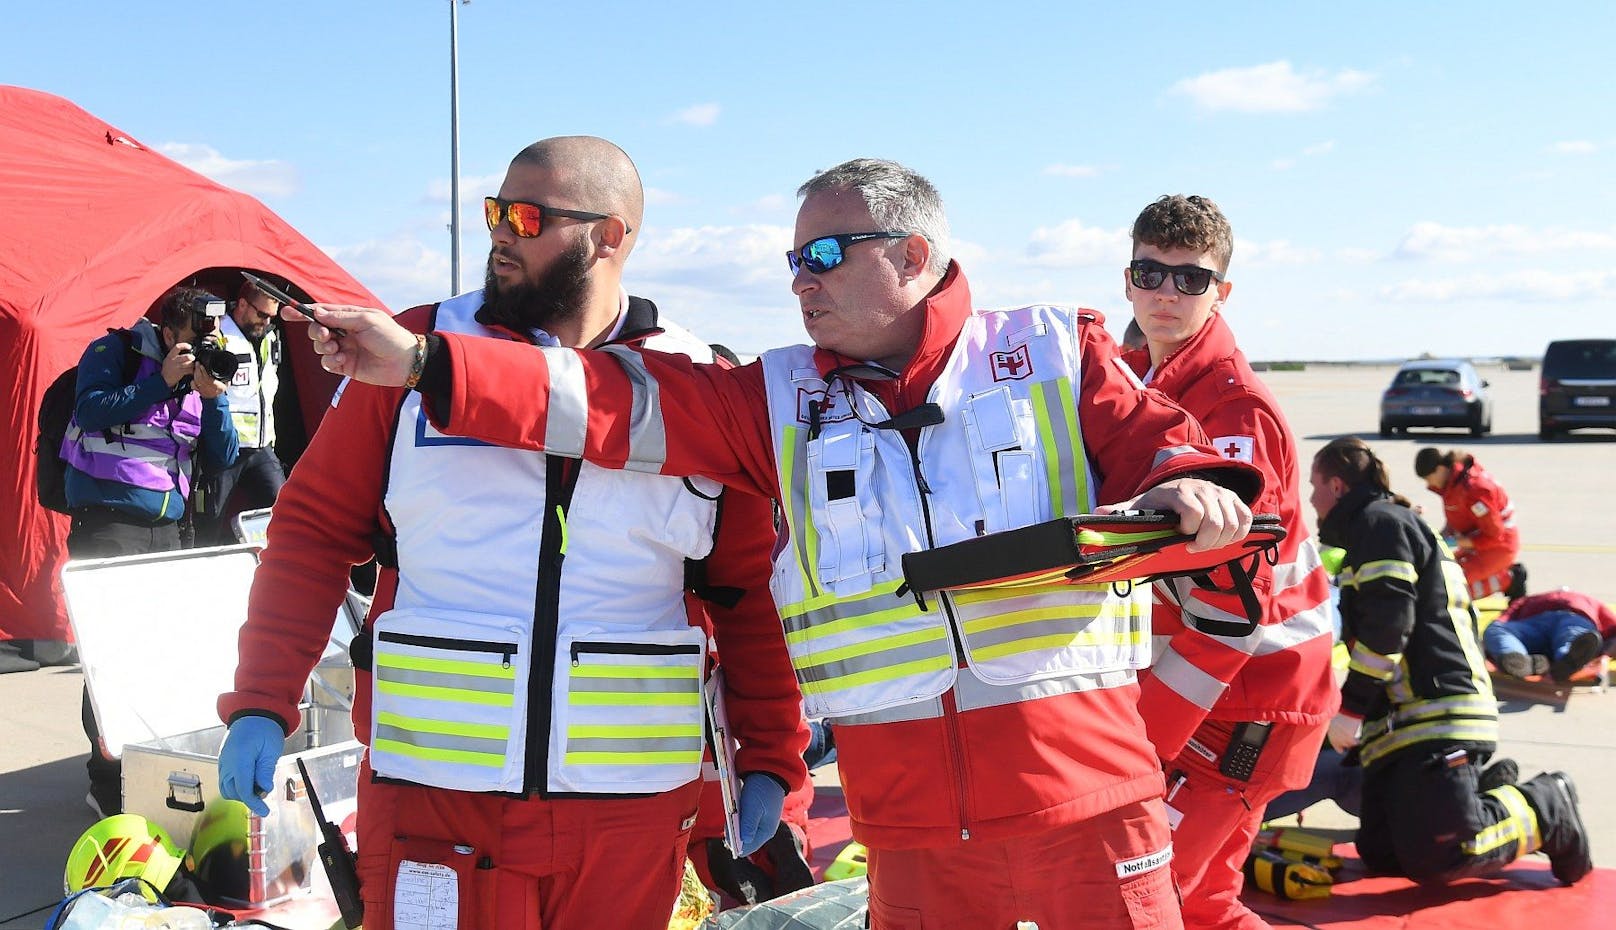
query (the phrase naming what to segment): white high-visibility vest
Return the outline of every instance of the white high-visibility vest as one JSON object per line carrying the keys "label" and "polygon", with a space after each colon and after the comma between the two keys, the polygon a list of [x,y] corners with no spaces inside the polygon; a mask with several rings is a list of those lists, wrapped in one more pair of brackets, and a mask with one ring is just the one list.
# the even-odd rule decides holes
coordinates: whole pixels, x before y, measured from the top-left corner
{"label": "white high-visibility vest", "polygon": [[1097,481],[1085,452],[1077,411],[1079,372],[1078,310],[1034,306],[971,315],[928,399],[943,408],[943,423],[921,428],[915,454],[897,429],[872,427],[893,414],[849,378],[822,379],[807,345],[772,351],[762,356],[788,542],[776,557],[772,583],[807,712],[864,724],[940,714],[938,698],[952,687],[960,710],[1130,683],[1149,657],[1148,585],[1120,593],[1110,585],[1045,584],[981,589],[930,597],[927,611],[902,586],[901,555],[1094,509]]}
{"label": "white high-visibility vest", "polygon": [[[611,469],[540,453],[503,448],[438,432],[422,412],[420,394],[407,391],[397,418],[384,503],[395,527],[399,569],[395,606],[372,620],[374,647],[372,766],[378,775],[466,791],[634,794],[667,791],[700,777],[704,711],[701,696],[706,650],[704,631],[690,626],[685,609],[685,560],[705,557],[713,548],[718,484],[677,478]],[[482,294],[474,291],[438,305],[432,328],[438,332],[487,333],[474,319]],[[710,362],[710,349],[685,332],[662,322],[667,331],[646,345]],[[577,475],[569,499],[563,493],[564,475]]]}
{"label": "white high-visibility vest", "polygon": [[220,319],[219,330],[223,347],[237,356],[240,363],[233,378],[226,386],[231,418],[237,432],[239,445],[244,450],[274,445],[273,405],[278,385],[279,333],[274,326],[269,327],[259,345],[259,353],[255,353],[251,340],[243,333],[232,317],[227,314]]}

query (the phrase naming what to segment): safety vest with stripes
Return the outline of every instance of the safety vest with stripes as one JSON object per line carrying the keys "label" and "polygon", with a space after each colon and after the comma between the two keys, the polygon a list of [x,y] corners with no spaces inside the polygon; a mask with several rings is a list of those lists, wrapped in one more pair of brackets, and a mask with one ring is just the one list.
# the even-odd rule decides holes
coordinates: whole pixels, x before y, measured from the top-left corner
{"label": "safety vest with stripes", "polygon": [[226,315],[220,321],[219,330],[224,348],[236,355],[240,363],[235,374],[226,387],[232,421],[242,450],[274,445],[275,437],[273,414],[273,402],[278,386],[279,333],[274,326],[269,327],[260,343],[261,360],[251,341],[240,329],[232,317]]}
{"label": "safety vest with stripes", "polygon": [[787,539],[776,556],[771,584],[808,714],[866,723],[940,715],[939,697],[953,687],[960,709],[1015,702],[1069,691],[1126,685],[1148,658],[1148,585],[1118,592],[1110,586],[1042,582],[926,596],[926,604],[902,587],[902,554],[1093,510],[1096,481],[1085,452],[1076,406],[1079,381],[1076,310],[1034,306],[972,315],[927,399],[942,408],[943,422],[921,428],[913,454],[899,429],[878,427],[894,413],[849,377],[822,378],[809,346],[773,350],[762,357]]}
{"label": "safety vest with stripes", "polygon": [[[719,486],[713,482],[607,469],[539,453],[502,448],[437,432],[422,412],[419,393],[406,392],[396,423],[384,503],[395,527],[399,570],[395,606],[372,620],[374,659],[371,766],[381,776],[465,791],[634,794],[667,791],[700,777],[706,635],[689,624],[684,604],[685,562],[711,552]],[[438,331],[489,334],[473,319],[482,295],[473,292],[439,304],[432,327]],[[686,332],[670,328],[646,345],[710,362],[712,352]]]}

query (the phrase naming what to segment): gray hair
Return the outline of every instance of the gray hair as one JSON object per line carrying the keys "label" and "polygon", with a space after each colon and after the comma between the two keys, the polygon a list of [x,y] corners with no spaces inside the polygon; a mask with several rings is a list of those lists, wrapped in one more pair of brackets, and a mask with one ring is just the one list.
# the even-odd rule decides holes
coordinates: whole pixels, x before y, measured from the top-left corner
{"label": "gray hair", "polygon": [[939,275],[945,274],[951,258],[949,225],[941,197],[931,182],[913,170],[890,160],[860,158],[848,161],[815,175],[798,189],[798,196],[804,198],[817,193],[845,190],[856,192],[866,205],[876,225],[883,230],[904,231],[923,236],[931,246],[928,270]]}

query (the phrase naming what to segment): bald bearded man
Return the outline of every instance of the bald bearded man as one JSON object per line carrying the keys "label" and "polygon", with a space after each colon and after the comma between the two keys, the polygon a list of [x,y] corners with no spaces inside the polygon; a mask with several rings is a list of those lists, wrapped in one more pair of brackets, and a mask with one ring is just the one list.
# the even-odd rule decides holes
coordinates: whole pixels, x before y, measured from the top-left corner
{"label": "bald bearded man", "polygon": [[[256,792],[271,786],[274,765],[299,720],[297,704],[345,590],[348,568],[376,555],[383,566],[370,616],[355,646],[354,730],[370,749],[359,776],[358,861],[367,927],[436,925],[487,928],[665,928],[675,899],[701,787],[703,689],[711,658],[708,622],[726,664],[730,730],[740,743],[742,846],[750,853],[775,834],[786,790],[805,781],[800,699],[768,590],[773,517],[765,499],[723,492],[718,483],[624,471],[446,436],[427,422],[418,392],[349,382],[282,492],[253,588],[233,691],[220,697],[219,712],[231,728],[220,758],[221,792],[266,814]],[[424,347],[426,333],[460,333],[527,344],[625,350],[638,344],[712,362],[709,345],[661,318],[651,301],[628,296],[619,282],[643,215],[643,193],[636,167],[615,144],[590,136],[537,141],[514,157],[497,196],[484,199],[491,243],[485,288],[398,315]],[[435,916],[420,911],[428,892],[451,912]]]}

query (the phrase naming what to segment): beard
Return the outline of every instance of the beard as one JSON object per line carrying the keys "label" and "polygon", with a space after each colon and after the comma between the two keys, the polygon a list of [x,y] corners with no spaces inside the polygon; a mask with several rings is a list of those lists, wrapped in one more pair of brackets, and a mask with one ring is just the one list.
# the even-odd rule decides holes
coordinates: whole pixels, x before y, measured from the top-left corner
{"label": "beard", "polygon": [[478,316],[521,333],[536,328],[552,332],[558,324],[573,320],[582,315],[588,286],[590,265],[587,240],[581,239],[557,257],[549,269],[534,281],[523,281],[502,286],[493,271],[494,251],[490,252],[483,292],[484,304]]}

